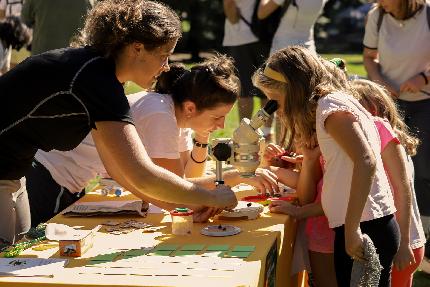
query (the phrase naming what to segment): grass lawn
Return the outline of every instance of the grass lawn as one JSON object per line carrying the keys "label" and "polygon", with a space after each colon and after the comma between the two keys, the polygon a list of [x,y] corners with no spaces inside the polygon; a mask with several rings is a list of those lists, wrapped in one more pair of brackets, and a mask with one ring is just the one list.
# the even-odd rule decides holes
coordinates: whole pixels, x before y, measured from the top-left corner
{"label": "grass lawn", "polygon": [[[323,57],[329,59],[337,57],[341,58],[345,60],[347,64],[347,70],[350,75],[356,75],[365,77],[366,75],[363,64],[362,55],[360,54],[324,54]],[[217,131],[212,134],[211,138],[227,137],[231,137],[234,129],[238,126],[239,122],[239,118],[238,114],[237,105],[235,105],[231,112],[227,116],[224,130]],[[430,286],[430,275],[429,275],[419,271],[415,273],[413,287],[426,287]],[[137,85],[131,83],[127,85],[126,90],[126,94],[137,92],[141,90]],[[255,99],[254,114],[260,107],[260,103],[258,99]]]}

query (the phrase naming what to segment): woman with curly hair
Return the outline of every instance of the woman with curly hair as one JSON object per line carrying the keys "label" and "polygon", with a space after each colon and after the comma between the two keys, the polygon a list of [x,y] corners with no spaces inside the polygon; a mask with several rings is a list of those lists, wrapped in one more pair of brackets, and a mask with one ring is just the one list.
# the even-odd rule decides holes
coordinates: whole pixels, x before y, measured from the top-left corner
{"label": "woman with curly hair", "polygon": [[33,158],[38,149],[49,151],[54,149],[65,151],[74,149],[90,131],[99,154],[110,175],[126,189],[133,190],[136,196],[148,195],[158,200],[183,204],[201,204],[220,208],[233,206],[238,202],[230,188],[222,187],[215,192],[199,187],[168,171],[155,165],[148,156],[135,128],[123,87],[125,81],[132,81],[143,87],[150,87],[161,72],[168,69],[168,58],[172,53],[181,34],[181,25],[178,16],[169,8],[156,2],[139,0],[107,0],[99,2],[89,13],[83,29],[73,48],[55,50],[31,57],[0,78],[0,87],[4,109],[0,116],[0,239],[12,243],[30,228],[30,217],[28,200],[25,184],[25,174],[31,166]]}
{"label": "woman with curly hair", "polygon": [[[127,96],[138,134],[150,158],[155,164],[191,181],[213,189],[215,177],[203,177],[208,151],[208,142],[210,134],[217,129],[224,127],[225,116],[231,109],[239,94],[240,84],[233,63],[227,56],[216,55],[187,70],[183,64],[175,63],[170,66],[170,70],[161,74],[158,78],[154,92],[141,92]],[[46,221],[78,199],[89,181],[98,175],[105,176],[106,170],[98,154],[91,135],[88,135],[78,147],[71,151],[63,152],[54,150],[49,152],[38,151],[32,169],[26,175],[32,222],[32,227]],[[277,184],[274,177],[259,174],[245,181],[258,187],[262,190],[270,189]],[[194,211],[194,221],[204,221],[214,213],[201,206],[190,206]],[[227,185],[236,185],[242,181],[237,171],[229,171],[223,175]],[[175,204],[155,200],[149,196],[141,198],[167,210],[175,208]],[[260,170],[266,174],[271,172]]]}

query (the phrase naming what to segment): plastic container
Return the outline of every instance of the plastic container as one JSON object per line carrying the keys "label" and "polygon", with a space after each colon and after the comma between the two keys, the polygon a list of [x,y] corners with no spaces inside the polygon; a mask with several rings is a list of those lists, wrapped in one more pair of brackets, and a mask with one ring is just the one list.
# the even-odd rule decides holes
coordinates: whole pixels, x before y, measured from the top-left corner
{"label": "plastic container", "polygon": [[172,234],[177,235],[187,235],[191,234],[193,226],[193,210],[186,208],[176,208],[170,212],[172,219]]}

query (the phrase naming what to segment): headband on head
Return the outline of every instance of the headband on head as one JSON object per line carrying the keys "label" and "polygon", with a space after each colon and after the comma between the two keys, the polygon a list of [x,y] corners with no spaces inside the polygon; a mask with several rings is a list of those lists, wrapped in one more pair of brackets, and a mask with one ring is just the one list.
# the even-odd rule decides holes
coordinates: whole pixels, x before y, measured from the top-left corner
{"label": "headband on head", "polygon": [[287,83],[287,81],[284,76],[280,73],[272,69],[267,65],[266,65],[263,72],[264,75],[269,78],[280,82]]}

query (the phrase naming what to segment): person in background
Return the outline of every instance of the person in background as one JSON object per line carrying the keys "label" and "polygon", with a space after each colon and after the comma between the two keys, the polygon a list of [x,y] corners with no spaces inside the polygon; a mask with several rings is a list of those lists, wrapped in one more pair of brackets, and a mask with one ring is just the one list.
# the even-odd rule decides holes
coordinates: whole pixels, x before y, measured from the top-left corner
{"label": "person in background", "polygon": [[[208,156],[208,143],[211,132],[224,127],[225,116],[231,109],[239,94],[240,83],[236,75],[233,63],[227,56],[216,55],[211,58],[197,64],[189,71],[181,64],[174,64],[158,77],[154,92],[141,92],[127,96],[138,134],[149,156],[154,163],[180,176],[209,188],[214,188],[214,177],[201,178],[204,174],[206,160]],[[63,152],[54,150],[49,152],[38,150],[31,169],[26,175],[32,222],[32,227],[46,221],[84,195],[84,189],[90,180],[98,176],[107,174],[92,138],[89,134],[79,146],[70,151]],[[228,171],[224,173],[225,183],[231,186],[244,182],[257,186],[262,192],[273,189],[276,185],[276,177],[263,170],[257,176],[249,179],[240,179],[238,172]],[[195,211],[196,220],[205,221],[217,211],[209,212],[202,206],[188,206]],[[145,195],[145,200],[165,209],[173,209],[178,204],[159,201]]]}
{"label": "person in background", "polygon": [[[23,0],[0,0],[0,21],[4,21],[6,17],[13,16],[20,18],[23,2]],[[25,58],[28,57],[29,53],[27,49],[18,51],[12,48],[8,52],[4,68],[3,73],[7,71],[15,66]],[[31,30],[29,30],[30,36],[31,38]]]}
{"label": "person in background", "polygon": [[18,17],[14,16],[8,16],[4,20],[0,21],[0,76],[8,71],[9,66],[8,64],[10,52],[11,49],[19,50],[23,47],[29,44],[31,40],[31,35],[29,30],[21,21]]}
{"label": "person in background", "polygon": [[[252,32],[248,24],[242,18],[250,22],[256,4],[256,0],[223,0],[224,11],[226,18],[224,28],[224,33],[223,46],[226,47],[226,52],[234,59],[235,63],[241,83],[241,93],[238,102],[239,120],[246,118],[250,119],[253,113],[254,105],[254,97],[261,98],[261,106],[264,106],[268,99],[257,89],[253,85],[251,79],[252,75],[255,71],[264,61],[268,57],[269,47],[261,42]],[[271,127],[272,121],[270,120],[261,128],[267,140],[271,140]]]}
{"label": "person in background", "polygon": [[30,227],[30,214],[24,174],[30,169],[37,150],[72,150],[91,132],[99,154],[110,176],[126,189],[133,190],[136,196],[148,195],[158,200],[183,204],[194,204],[220,208],[232,208],[238,203],[232,190],[227,186],[221,186],[214,192],[196,185],[156,165],[150,160],[134,126],[128,101],[124,92],[123,84],[130,80],[145,88],[151,87],[159,74],[168,68],[168,58],[172,53],[181,34],[181,23],[174,11],[160,3],[141,0],[105,0],[97,3],[87,16],[84,27],[73,47],[56,50],[30,57],[0,78],[0,88],[4,109],[0,115],[0,240],[12,243],[19,239]]}
{"label": "person in background", "polygon": [[323,8],[327,1],[328,0],[261,0],[258,12],[258,16],[261,20],[267,17],[280,6],[288,5],[287,9],[280,22],[279,26],[274,36],[269,54],[272,54],[278,50],[293,45],[301,45],[315,52],[316,48],[314,38],[314,26],[318,17],[322,12]]}
{"label": "person in background", "polygon": [[93,5],[94,1],[88,0],[26,0],[23,5],[21,17],[26,25],[33,29],[33,37],[31,49],[31,54],[36,55],[51,50],[61,48],[68,47],[73,37],[83,25],[85,17],[88,11]]}
{"label": "person in background", "polygon": [[415,173],[415,191],[425,233],[430,236],[430,118],[430,11],[429,2],[424,0],[380,0],[374,8],[369,11],[365,28],[363,59],[365,68],[368,74],[369,79],[382,85],[390,92],[391,96],[395,99],[406,124],[410,130],[420,141],[416,154],[412,157]]}

